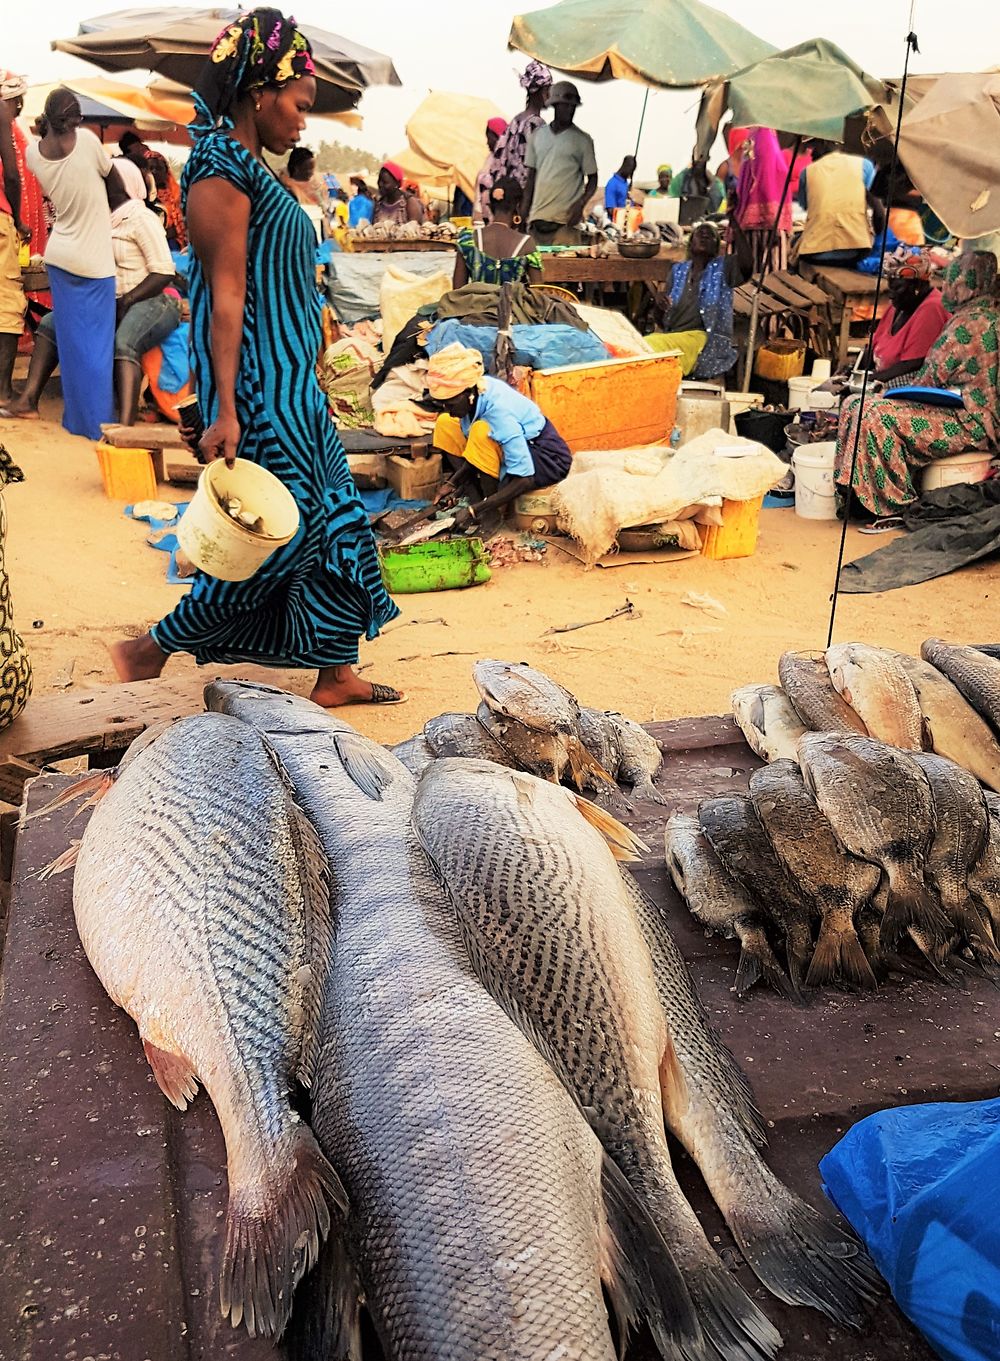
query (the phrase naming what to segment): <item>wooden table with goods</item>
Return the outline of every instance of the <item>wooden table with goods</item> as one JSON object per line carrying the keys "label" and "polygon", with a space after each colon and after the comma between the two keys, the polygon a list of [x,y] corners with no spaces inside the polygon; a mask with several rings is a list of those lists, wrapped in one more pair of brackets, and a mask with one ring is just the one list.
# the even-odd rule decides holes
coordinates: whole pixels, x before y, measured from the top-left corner
{"label": "wooden table with goods", "polygon": [[876,292],[876,276],[861,273],[855,270],[829,265],[820,265],[799,261],[799,268],[802,278],[819,286],[830,298],[834,306],[834,320],[839,328],[834,367],[842,366],[847,360],[850,341],[850,329],[855,307],[873,304]]}
{"label": "wooden table with goods", "polygon": [[666,284],[672,266],[685,258],[685,249],[681,246],[672,247],[662,246],[659,255],[646,259],[630,259],[617,254],[598,256],[564,253],[543,253],[543,283],[556,285],[579,284],[620,284],[641,283],[652,293],[660,292]]}
{"label": "wooden table with goods", "polygon": [[[203,1093],[183,1116],[168,1105],[155,1086],[132,1023],[106,996],[83,955],[73,922],[71,874],[39,879],[39,870],[82,834],[86,815],[71,806],[26,822],[18,834],[10,916],[5,942],[1,934],[0,1030],[7,1037],[0,1063],[0,1270],[0,1357],[101,1356],[171,1361],[179,1355],[261,1361],[279,1356],[273,1344],[230,1328],[219,1313],[217,1267],[227,1190],[224,1147],[214,1110]],[[787,1184],[817,1204],[824,1203],[816,1164],[849,1126],[872,1110],[930,1100],[972,1101],[995,1095],[996,1073],[981,1059],[994,1045],[996,993],[987,979],[970,976],[966,991],[911,977],[866,996],[817,991],[806,1010],[775,994],[757,991],[740,1003],[732,991],[738,945],[707,937],[676,896],[659,853],[651,853],[636,874],[665,915],[693,975],[707,1014],[752,1078],[769,1133],[769,1163]],[[7,759],[37,764],[76,749],[106,763],[147,723],[200,710],[200,683],[150,682],[36,700],[2,737]],[[882,1302],[864,1333],[849,1335],[812,1312],[767,1299],[732,1246],[720,1217],[687,1157],[676,1165],[685,1192],[740,1283],[765,1309],[784,1336],[783,1361],[932,1361],[931,1350],[889,1299]],[[662,846],[663,821],[675,809],[690,811],[707,795],[745,792],[749,773],[759,765],[730,718],[703,717],[650,725],[665,754],[658,782],[668,806],[639,802],[627,821],[650,846]],[[45,773],[28,790],[28,809],[38,812],[73,778]],[[641,1336],[629,1353],[634,1361],[653,1361]]]}

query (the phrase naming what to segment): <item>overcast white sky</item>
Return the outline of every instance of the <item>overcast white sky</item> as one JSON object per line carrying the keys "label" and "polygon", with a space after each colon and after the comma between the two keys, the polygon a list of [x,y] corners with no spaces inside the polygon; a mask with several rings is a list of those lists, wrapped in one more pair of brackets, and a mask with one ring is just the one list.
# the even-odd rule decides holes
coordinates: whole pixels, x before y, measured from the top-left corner
{"label": "overcast white sky", "polygon": [[[397,151],[405,144],[404,126],[409,115],[428,91],[435,89],[477,94],[493,99],[509,118],[523,103],[516,76],[527,59],[505,47],[513,14],[540,7],[531,0],[369,0],[336,5],[324,0],[288,0],[297,18],[392,55],[404,88],[370,91],[362,100],[365,129],[360,133],[320,121],[308,130],[311,141],[325,133],[381,154]],[[820,35],[842,46],[861,66],[882,77],[901,73],[911,0],[715,0],[716,6],[780,48]],[[917,72],[976,70],[1000,64],[1000,4],[993,0],[916,0],[914,23],[922,51],[910,68]],[[33,83],[98,72],[76,60],[50,51],[50,40],[75,34],[81,15],[109,12],[116,0],[47,0],[35,6],[4,0],[2,64],[26,74]],[[644,89],[624,81],[604,85],[580,84],[585,103],[577,120],[596,140],[602,179],[634,148]],[[652,178],[659,161],[684,166],[691,149],[697,93],[652,92],[640,152],[639,178]]]}

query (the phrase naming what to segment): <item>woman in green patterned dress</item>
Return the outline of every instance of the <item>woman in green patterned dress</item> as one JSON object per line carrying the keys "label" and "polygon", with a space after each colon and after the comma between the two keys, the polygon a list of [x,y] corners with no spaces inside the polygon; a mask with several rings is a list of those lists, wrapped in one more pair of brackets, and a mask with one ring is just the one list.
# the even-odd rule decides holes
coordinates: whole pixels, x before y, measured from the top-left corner
{"label": "woman in green patterned dress", "polygon": [[511,283],[540,283],[542,276],[542,260],[534,239],[520,229],[519,210],[521,187],[515,179],[507,177],[495,181],[490,191],[491,220],[488,226],[460,231],[456,241],[457,255],[453,286],[458,289],[468,283],[506,284]]}
{"label": "woman in green patterned dress", "polygon": [[[948,269],[941,299],[951,318],[911,384],[929,388],[955,389],[961,393],[963,406],[951,408],[879,396],[867,400],[861,415],[861,397],[850,398],[841,409],[835,478],[842,494],[849,490],[865,510],[879,517],[895,514],[920,495],[913,476],[935,460],[966,452],[996,449],[1000,431],[1000,389],[998,385],[998,350],[1000,346],[1000,303],[997,292],[998,261],[991,253],[967,252]],[[856,468],[851,480],[851,465],[859,418],[861,429]]]}

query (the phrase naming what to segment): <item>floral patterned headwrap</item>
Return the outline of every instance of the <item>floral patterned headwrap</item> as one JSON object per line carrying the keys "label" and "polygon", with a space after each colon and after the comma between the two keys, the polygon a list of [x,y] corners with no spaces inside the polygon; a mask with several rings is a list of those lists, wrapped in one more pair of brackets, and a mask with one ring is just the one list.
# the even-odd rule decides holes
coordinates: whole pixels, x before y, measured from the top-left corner
{"label": "floral patterned headwrap", "polygon": [[296,26],[295,20],[275,9],[258,8],[229,25],[217,37],[194,91],[196,118],[188,129],[195,139],[217,129],[233,127],[233,110],[240,98],[255,90],[271,85],[282,85],[306,75],[316,75],[309,42]]}

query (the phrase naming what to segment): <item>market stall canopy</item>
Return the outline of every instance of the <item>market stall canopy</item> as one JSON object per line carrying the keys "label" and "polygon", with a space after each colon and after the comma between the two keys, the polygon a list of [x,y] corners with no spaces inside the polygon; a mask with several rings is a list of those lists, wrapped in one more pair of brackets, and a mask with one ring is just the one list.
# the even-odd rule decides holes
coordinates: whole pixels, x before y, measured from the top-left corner
{"label": "market stall canopy", "polygon": [[474,196],[477,177],[489,154],[486,139],[486,128],[489,120],[502,115],[501,110],[489,100],[477,97],[432,91],[419,106],[406,125],[406,133],[411,149],[426,161],[449,174],[448,183],[456,183],[469,198]]}
{"label": "market stall canopy", "polygon": [[943,75],[903,119],[899,147],[900,158],[912,182],[949,230],[965,240],[1000,231],[1000,72]]}
{"label": "market stall canopy", "polygon": [[515,17],[508,45],[550,66],[588,80],[628,79],[652,87],[691,88],[741,69],[777,50],[723,13],[697,0],[563,0],[551,7]]}
{"label": "market stall canopy", "polygon": [[[171,8],[127,9],[81,21],[78,37],[52,42],[53,49],[73,55],[107,70],[146,69],[159,72],[190,87],[195,84],[209,49],[223,27],[238,18],[240,11],[234,8]],[[301,29],[311,42],[317,73],[318,92],[314,114],[342,113],[355,107],[365,89],[373,85],[401,85],[391,58],[319,29],[304,24]]]}
{"label": "market stall canopy", "polygon": [[842,142],[845,121],[853,115],[884,102],[888,96],[884,83],[862,71],[840,48],[824,39],[814,39],[767,57],[723,81],[715,81],[705,89],[698,120],[698,147],[708,154],[726,110],[731,111],[734,124],[743,127],[765,127],[800,136]]}
{"label": "market stall canopy", "polygon": [[[148,98],[151,104],[161,108],[184,109],[183,123],[187,124],[192,120],[194,113],[193,97],[191,89],[182,83],[161,76],[152,78],[146,87],[137,93]],[[363,128],[364,122],[362,115],[352,110],[342,112],[323,114],[318,116],[357,129]]]}
{"label": "market stall canopy", "polygon": [[432,188],[448,188],[456,183],[454,167],[441,167],[434,164],[418,153],[412,147],[408,146],[390,158],[404,171],[407,179],[417,182],[421,187]]}
{"label": "market stall canopy", "polygon": [[71,90],[79,99],[84,125],[100,129],[103,138],[116,140],[126,128],[135,128],[149,140],[189,146],[190,140],[185,127],[192,115],[193,107],[178,101],[154,99],[143,89],[96,77],[70,80],[30,86],[25,99],[23,115],[31,123],[42,113],[45,102],[52,90],[62,86]]}

